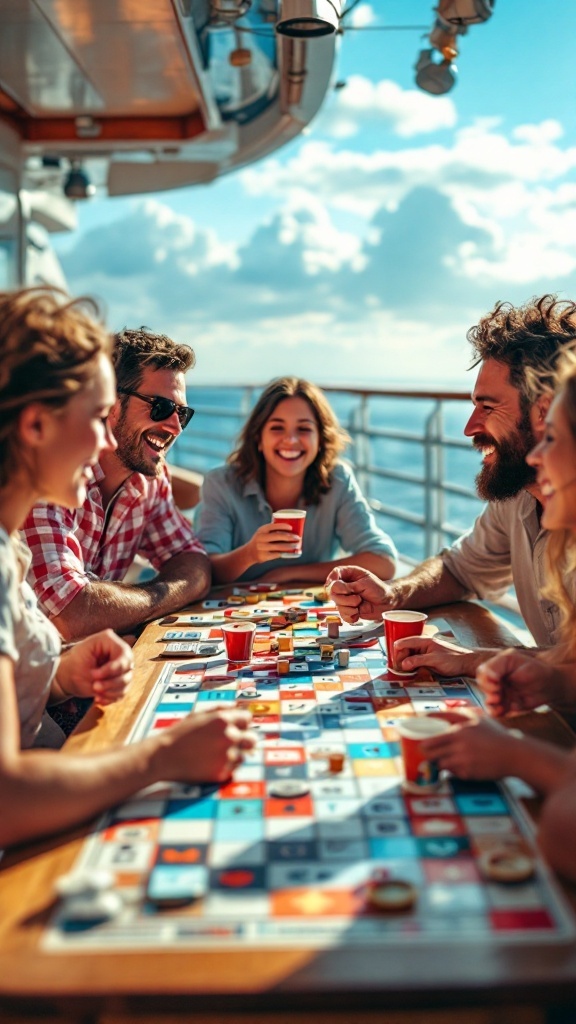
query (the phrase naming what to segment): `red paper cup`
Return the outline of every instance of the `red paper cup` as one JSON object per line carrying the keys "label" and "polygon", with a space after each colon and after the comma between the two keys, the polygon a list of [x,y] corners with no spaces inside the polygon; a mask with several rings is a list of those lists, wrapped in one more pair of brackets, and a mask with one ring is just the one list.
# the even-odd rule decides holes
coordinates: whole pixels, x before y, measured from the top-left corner
{"label": "red paper cup", "polygon": [[222,624],[222,630],[227,656],[229,661],[238,662],[248,662],[251,660],[254,637],[256,627],[255,623],[241,621]]}
{"label": "red paper cup", "polygon": [[423,612],[407,610],[391,610],[383,613],[382,617],[384,622],[388,664],[391,671],[396,671],[394,659],[394,644],[397,640],[408,637],[422,635],[423,629],[428,616]]}
{"label": "red paper cup", "polygon": [[399,735],[405,776],[404,788],[411,792],[419,793],[435,791],[441,783],[438,767],[435,762],[427,760],[422,754],[421,745],[424,740],[448,731],[452,727],[450,722],[439,718],[425,715],[406,717],[396,722],[396,728]]}
{"label": "red paper cup", "polygon": [[295,535],[295,542],[299,543],[297,549],[291,552],[283,553],[280,558],[296,558],[301,556],[302,552],[302,540],[304,529],[306,514],[306,510],[292,509],[283,509],[273,512],[273,521],[280,523],[290,528]]}

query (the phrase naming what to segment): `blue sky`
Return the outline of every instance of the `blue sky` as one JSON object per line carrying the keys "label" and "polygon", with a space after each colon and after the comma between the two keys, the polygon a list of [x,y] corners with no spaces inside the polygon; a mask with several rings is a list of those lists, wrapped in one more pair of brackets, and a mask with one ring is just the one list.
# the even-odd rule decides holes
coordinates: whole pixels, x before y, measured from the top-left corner
{"label": "blue sky", "polygon": [[[205,186],[125,199],[98,198],[79,205],[79,231],[55,241],[72,291],[95,294],[104,300],[111,328],[144,324],[192,344],[197,354],[196,382],[261,383],[278,374],[297,373],[322,383],[470,385],[466,330],[499,299],[517,303],[548,291],[576,298],[576,67],[572,41],[576,35],[576,6],[568,0],[496,0],[493,17],[461,38],[457,86],[445,97],[432,97],[415,88],[413,68],[419,49],[426,45],[423,31],[349,30],[341,41],[336,75],[347,87],[330,93],[324,107],[307,132],[268,159]],[[356,26],[433,25],[430,0],[373,0],[355,9]]]}

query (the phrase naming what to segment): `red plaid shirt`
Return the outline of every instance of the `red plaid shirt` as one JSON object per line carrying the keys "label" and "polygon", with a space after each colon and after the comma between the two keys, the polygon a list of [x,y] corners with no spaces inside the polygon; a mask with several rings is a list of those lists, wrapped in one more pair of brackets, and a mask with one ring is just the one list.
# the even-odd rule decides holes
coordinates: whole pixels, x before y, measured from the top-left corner
{"label": "red plaid shirt", "polygon": [[45,613],[50,617],[58,615],[88,583],[95,580],[116,581],[123,579],[136,554],[142,554],[157,569],[174,556],[182,552],[205,553],[190,524],[176,508],[167,471],[162,478],[148,478],[136,472],[121,486],[106,522],[99,482],[105,477],[99,465],[94,467],[94,482],[88,486],[86,499],[82,507],[72,510],[45,503],[36,504],[25,522],[23,534],[32,554],[32,563],[28,578]]}

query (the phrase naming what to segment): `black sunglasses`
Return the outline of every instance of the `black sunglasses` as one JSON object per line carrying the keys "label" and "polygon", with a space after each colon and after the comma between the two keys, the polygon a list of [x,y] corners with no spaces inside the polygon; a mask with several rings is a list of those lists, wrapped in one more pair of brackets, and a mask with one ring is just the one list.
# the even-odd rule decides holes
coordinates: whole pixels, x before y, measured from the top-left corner
{"label": "black sunglasses", "polygon": [[159,396],[150,397],[127,389],[118,388],[118,393],[125,395],[136,397],[150,405],[150,418],[155,422],[159,422],[170,418],[176,410],[176,412],[182,429],[185,429],[194,415],[194,409],[187,406],[177,405],[173,400]]}

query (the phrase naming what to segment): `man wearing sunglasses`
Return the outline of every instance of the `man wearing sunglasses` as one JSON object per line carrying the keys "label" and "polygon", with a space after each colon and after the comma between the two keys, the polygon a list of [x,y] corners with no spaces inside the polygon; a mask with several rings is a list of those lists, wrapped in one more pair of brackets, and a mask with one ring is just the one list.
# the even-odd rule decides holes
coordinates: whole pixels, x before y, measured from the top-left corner
{"label": "man wearing sunglasses", "polygon": [[[33,556],[30,578],[43,609],[67,640],[109,627],[126,634],[148,620],[172,612],[206,595],[210,584],[210,564],[188,521],[175,506],[165,459],[172,444],[189,423],[194,411],[186,405],[185,373],[194,365],[194,350],[144,328],[123,331],[115,337],[115,359],[118,399],[108,419],[116,444],[102,452],[82,507],[72,510],[40,503],[31,512],[24,531]],[[125,584],[124,578],[137,553],[149,560],[157,571],[155,578],[145,583]]]}

